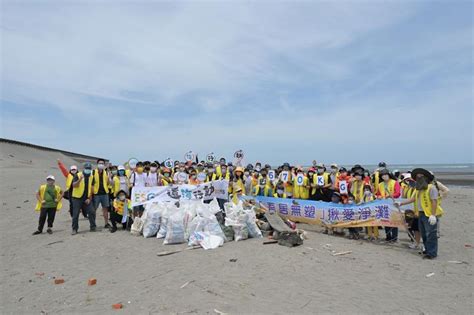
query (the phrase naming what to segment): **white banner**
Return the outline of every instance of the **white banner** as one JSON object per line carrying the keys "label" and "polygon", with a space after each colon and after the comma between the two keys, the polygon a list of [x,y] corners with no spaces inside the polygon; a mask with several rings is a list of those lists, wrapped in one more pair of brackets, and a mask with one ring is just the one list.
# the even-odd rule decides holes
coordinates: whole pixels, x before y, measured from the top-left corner
{"label": "white banner", "polygon": [[212,200],[213,198],[228,199],[228,186],[229,184],[227,180],[218,180],[196,185],[190,185],[186,184],[182,185],[160,186],[154,187],[133,187],[131,196],[132,206],[138,206],[152,202],[163,201],[194,200]]}

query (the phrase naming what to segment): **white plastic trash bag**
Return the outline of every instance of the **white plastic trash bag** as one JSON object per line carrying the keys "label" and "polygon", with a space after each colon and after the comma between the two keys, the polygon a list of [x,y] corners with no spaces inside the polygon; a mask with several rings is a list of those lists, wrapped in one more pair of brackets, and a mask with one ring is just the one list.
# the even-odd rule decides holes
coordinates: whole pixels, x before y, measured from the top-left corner
{"label": "white plastic trash bag", "polygon": [[159,230],[161,221],[161,215],[165,206],[163,203],[149,203],[151,204],[146,204],[145,209],[144,216],[143,214],[144,219],[143,230],[143,236],[146,238],[155,236]]}
{"label": "white plastic trash bag", "polygon": [[184,217],[184,214],[182,210],[178,210],[178,211],[170,216],[167,223],[167,227],[166,236],[163,244],[177,244],[186,242],[185,235],[185,230],[183,221]]}

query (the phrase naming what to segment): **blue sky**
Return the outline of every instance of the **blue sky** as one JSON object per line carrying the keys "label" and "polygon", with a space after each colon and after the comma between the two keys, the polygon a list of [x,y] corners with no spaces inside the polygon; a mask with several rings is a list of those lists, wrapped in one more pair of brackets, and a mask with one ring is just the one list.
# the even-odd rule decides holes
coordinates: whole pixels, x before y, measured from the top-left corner
{"label": "blue sky", "polygon": [[203,156],[209,152],[230,158],[236,149],[243,149],[249,162],[262,161],[308,164],[314,159],[325,162],[374,164],[382,160],[392,163],[457,163],[473,162],[473,9],[471,1],[330,1],[266,1],[192,2],[153,2],[77,1],[69,4],[59,1],[3,1],[1,21],[1,136],[87,154],[104,156],[120,163],[133,156],[142,159],[181,159],[186,151],[193,150]]}

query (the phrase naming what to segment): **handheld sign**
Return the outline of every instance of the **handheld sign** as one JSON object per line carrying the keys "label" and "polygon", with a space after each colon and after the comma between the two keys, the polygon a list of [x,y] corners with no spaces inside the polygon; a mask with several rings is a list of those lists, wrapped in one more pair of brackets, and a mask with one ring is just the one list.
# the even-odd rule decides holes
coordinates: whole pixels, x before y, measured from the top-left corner
{"label": "handheld sign", "polygon": [[285,171],[281,172],[281,180],[285,183],[287,183],[289,179],[289,173],[288,171]]}
{"label": "handheld sign", "polygon": [[177,177],[179,182],[185,182],[187,179],[187,174],[183,172],[179,172]]}
{"label": "handheld sign", "polygon": [[135,158],[130,158],[128,162],[128,164],[132,169],[136,168],[136,166],[138,162],[139,161]]}
{"label": "handheld sign", "polygon": [[194,160],[195,156],[194,152],[192,151],[188,151],[184,156],[185,161],[190,162]]}
{"label": "handheld sign", "polygon": [[275,179],[275,172],[274,170],[270,170],[268,173],[268,178],[272,181],[276,180]]}
{"label": "handheld sign", "polygon": [[166,160],[165,160],[164,164],[166,168],[172,169],[173,167],[173,161],[169,158]]}
{"label": "handheld sign", "polygon": [[345,180],[339,182],[339,190],[340,194],[344,194],[346,195],[348,194],[347,183],[348,182],[344,181]]}
{"label": "handheld sign", "polygon": [[242,150],[239,150],[234,153],[234,157],[238,160],[242,160],[244,156],[244,154]]}
{"label": "handheld sign", "polygon": [[298,174],[296,178],[296,181],[298,186],[302,186],[304,182],[304,175],[302,174]]}
{"label": "handheld sign", "polygon": [[317,178],[317,185],[320,186],[324,186],[324,176],[320,175],[318,175]]}
{"label": "handheld sign", "polygon": [[206,156],[206,159],[208,163],[213,163],[215,160],[215,156],[213,152],[212,152],[210,153]]}
{"label": "handheld sign", "polygon": [[206,180],[207,176],[205,173],[202,172],[197,175],[197,179],[201,182],[204,182]]}

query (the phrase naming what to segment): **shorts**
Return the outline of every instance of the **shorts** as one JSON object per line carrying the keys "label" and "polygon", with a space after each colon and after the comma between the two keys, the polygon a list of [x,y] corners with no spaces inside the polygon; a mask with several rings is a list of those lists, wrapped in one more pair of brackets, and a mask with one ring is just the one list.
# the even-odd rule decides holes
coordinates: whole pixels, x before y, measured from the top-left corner
{"label": "shorts", "polygon": [[110,200],[108,195],[106,194],[102,194],[104,195],[94,195],[93,197],[93,201],[94,209],[98,210],[97,209],[99,205],[100,203],[102,207],[103,208],[109,208],[110,206]]}

